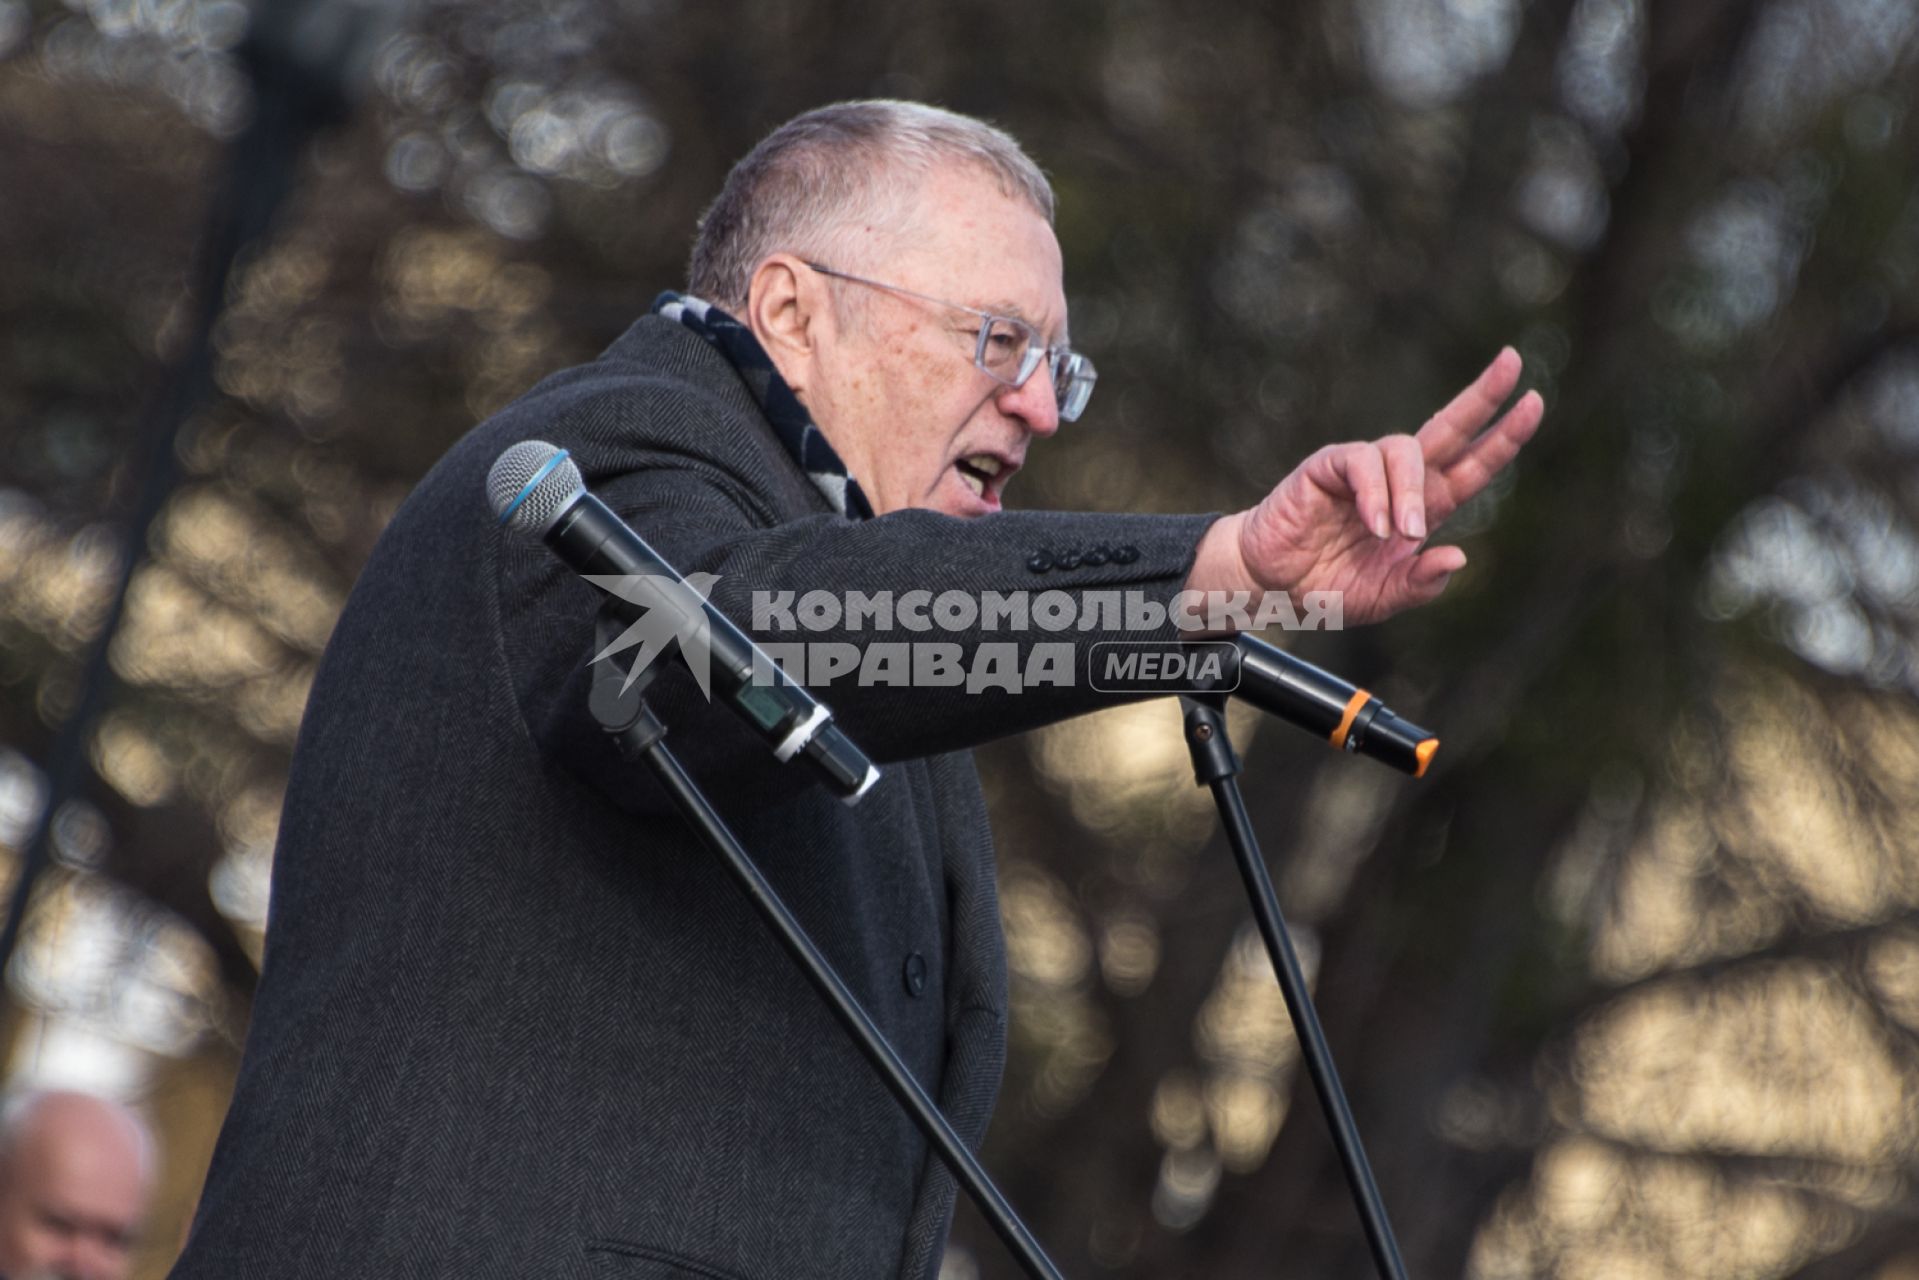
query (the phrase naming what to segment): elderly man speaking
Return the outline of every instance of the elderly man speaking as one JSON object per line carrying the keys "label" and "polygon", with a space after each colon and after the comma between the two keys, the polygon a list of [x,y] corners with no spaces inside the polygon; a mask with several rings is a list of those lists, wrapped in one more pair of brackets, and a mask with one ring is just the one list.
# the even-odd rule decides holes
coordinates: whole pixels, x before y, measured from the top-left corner
{"label": "elderly man speaking", "polygon": [[[684,573],[712,574],[712,601],[745,625],[759,602],[822,592],[898,601],[917,591],[1124,597],[1127,609],[1082,612],[1074,642],[1174,638],[1169,607],[1182,591],[1342,592],[1347,621],[1372,621],[1438,596],[1465,557],[1425,536],[1514,457],[1542,415],[1530,393],[1494,421],[1521,372],[1509,351],[1415,434],[1321,449],[1252,509],[1218,518],[1001,511],[1001,498],[1033,447],[1085,410],[1096,374],[1071,346],[1050,186],[1012,139],[982,123],[922,105],[867,101],[823,108],[784,125],[736,166],[702,224],[686,294],[666,294],[594,363],[556,374],[465,437],[422,482],[383,535],[333,635],[301,730],[276,860],[266,963],[236,1093],[178,1277],[929,1277],[937,1271],[953,1207],[953,1182],[650,779],[624,766],[585,709],[598,597],[540,545],[498,527],[482,495],[490,466],[513,443],[536,438],[568,449],[591,489]],[[966,1140],[984,1133],[1002,1068],[1007,1003],[990,834],[969,746],[1101,706],[1101,694],[1070,671],[1011,693],[954,680],[845,680],[820,691],[852,737],[889,767],[855,808],[775,763],[751,735],[675,671],[651,691],[681,758]],[[1026,612],[961,620],[939,637],[964,664],[990,642],[1024,655],[1059,637]],[[876,640],[870,622],[831,612],[806,639],[857,646]]]}

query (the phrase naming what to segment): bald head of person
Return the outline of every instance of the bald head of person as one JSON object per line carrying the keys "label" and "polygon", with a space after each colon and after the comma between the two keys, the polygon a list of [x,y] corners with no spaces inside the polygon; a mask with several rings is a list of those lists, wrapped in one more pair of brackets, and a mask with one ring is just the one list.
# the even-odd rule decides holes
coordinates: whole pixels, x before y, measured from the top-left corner
{"label": "bald head of person", "polygon": [[144,1124],[122,1105],[81,1093],[48,1090],[16,1097],[0,1113],[0,1275],[10,1280],[122,1280],[129,1273],[132,1247],[152,1191],[155,1161],[152,1141]]}

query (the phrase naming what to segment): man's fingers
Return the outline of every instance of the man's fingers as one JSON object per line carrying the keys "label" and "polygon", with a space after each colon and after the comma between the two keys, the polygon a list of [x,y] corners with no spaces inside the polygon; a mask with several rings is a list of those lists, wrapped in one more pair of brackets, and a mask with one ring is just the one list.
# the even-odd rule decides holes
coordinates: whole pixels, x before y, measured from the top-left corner
{"label": "man's fingers", "polygon": [[1407,538],[1420,539],[1426,535],[1426,505],[1424,492],[1426,471],[1426,461],[1419,442],[1409,435],[1386,437],[1377,443],[1382,455],[1390,492],[1392,518],[1397,531]]}
{"label": "man's fingers", "polygon": [[1399,608],[1412,607],[1429,603],[1444,592],[1454,574],[1464,567],[1466,560],[1464,553],[1456,546],[1443,546],[1424,550],[1407,563],[1405,570],[1405,598]]}
{"label": "man's fingers", "polygon": [[1352,494],[1354,505],[1365,526],[1376,537],[1384,539],[1393,531],[1390,517],[1391,507],[1386,467],[1379,446],[1369,443],[1353,443],[1329,447],[1320,456],[1333,475]]}
{"label": "man's fingers", "polygon": [[1511,346],[1504,348],[1478,377],[1420,429],[1417,436],[1429,464],[1442,468],[1453,462],[1493,416],[1517,386],[1522,367],[1522,360]]}
{"label": "man's fingers", "polygon": [[1437,581],[1443,586],[1445,580],[1465,566],[1467,558],[1462,549],[1456,546],[1448,545],[1424,549],[1408,563],[1408,580],[1410,584],[1416,585]]}
{"label": "man's fingers", "polygon": [[1500,420],[1493,429],[1484,433],[1464,454],[1444,469],[1449,495],[1454,507],[1462,504],[1480,491],[1500,471],[1506,467],[1536,432],[1544,414],[1543,397],[1535,390],[1527,392]]}

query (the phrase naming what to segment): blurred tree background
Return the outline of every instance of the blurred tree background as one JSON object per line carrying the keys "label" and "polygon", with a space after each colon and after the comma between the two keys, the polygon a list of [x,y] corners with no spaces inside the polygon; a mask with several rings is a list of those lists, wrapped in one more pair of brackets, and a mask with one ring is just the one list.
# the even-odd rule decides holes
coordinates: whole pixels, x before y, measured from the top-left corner
{"label": "blurred tree background", "polygon": [[[1022,139],[1058,183],[1075,341],[1104,371],[1090,417],[1035,454],[1017,503],[1118,510],[1230,509],[1250,502],[1320,443],[1415,428],[1509,340],[1548,399],[1547,426],[1512,474],[1447,528],[1472,559],[1440,604],[1377,629],[1273,638],[1368,685],[1447,740],[1433,777],[1417,784],[1236,715],[1249,797],[1413,1275],[1481,1278],[1919,1276],[1919,712],[1911,644],[1919,612],[1919,4],[1912,0],[1386,0],[992,3],[421,0],[373,51],[356,111],[306,151],[274,234],[235,271],[216,333],[216,385],[177,442],[182,481],[153,527],[111,661],[116,685],[89,743],[93,777],[66,811],[5,989],[9,1079],[77,1083],[138,1100],[161,1128],[168,1172],[142,1274],[164,1274],[216,1133],[256,977],[279,795],[312,669],[365,554],[409,486],[466,427],[553,369],[591,357],[681,273],[694,222],[734,157],[799,109],[854,96],[915,96],[993,119]],[[999,836],[1016,1021],[988,1162],[1067,1274],[1141,1277],[1370,1275],[1357,1222],[1205,793],[1193,786],[1171,703],[1074,721],[982,753]],[[110,593],[142,415],[191,337],[193,256],[231,142],[265,95],[235,56],[249,19],[239,0],[0,0],[0,845],[17,852],[42,803],[45,761]],[[1011,1277],[1012,1262],[963,1205],[948,1276]]]}

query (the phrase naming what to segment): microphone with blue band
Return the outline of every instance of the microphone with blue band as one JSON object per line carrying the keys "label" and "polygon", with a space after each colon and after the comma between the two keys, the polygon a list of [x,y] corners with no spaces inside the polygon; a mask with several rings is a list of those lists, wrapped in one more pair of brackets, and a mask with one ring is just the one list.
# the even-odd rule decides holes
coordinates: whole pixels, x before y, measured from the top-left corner
{"label": "microphone with blue band", "polygon": [[781,762],[799,755],[846,804],[853,804],[877,782],[880,772],[832,720],[832,713],[792,680],[721,612],[710,604],[612,510],[589,492],[568,452],[544,441],[524,441],[505,450],[492,466],[487,483],[489,505],[504,526],[540,537],[561,560],[605,593],[611,607],[631,622],[659,611],[678,641],[681,657],[698,676],[697,663],[704,658],[712,692],[761,737]]}

